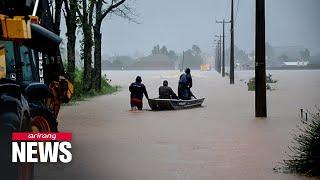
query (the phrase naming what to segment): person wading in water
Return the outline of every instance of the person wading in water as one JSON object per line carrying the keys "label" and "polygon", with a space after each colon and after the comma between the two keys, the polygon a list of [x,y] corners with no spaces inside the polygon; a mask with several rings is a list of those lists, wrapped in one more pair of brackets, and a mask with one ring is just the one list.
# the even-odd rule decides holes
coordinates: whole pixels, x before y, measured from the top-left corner
{"label": "person wading in water", "polygon": [[178,90],[178,95],[179,99],[186,100],[190,100],[192,96],[193,97],[196,99],[196,98],[191,91],[192,85],[192,81],[191,70],[188,68],[186,68],[185,73],[182,74],[179,79]]}
{"label": "person wading in water", "polygon": [[148,100],[149,98],[146,88],[144,84],[142,84],[142,80],[140,76],[137,76],[136,79],[136,81],[132,83],[129,87],[129,91],[131,92],[130,97],[130,99],[131,109],[134,110],[136,106],[139,109],[137,110],[142,110],[143,104],[143,93]]}

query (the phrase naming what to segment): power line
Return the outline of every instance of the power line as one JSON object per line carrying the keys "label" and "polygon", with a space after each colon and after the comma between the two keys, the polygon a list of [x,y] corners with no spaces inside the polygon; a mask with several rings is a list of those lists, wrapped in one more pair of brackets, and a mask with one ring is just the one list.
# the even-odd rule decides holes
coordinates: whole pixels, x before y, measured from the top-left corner
{"label": "power line", "polygon": [[236,24],[238,16],[239,8],[239,4],[240,0],[238,0],[237,3],[236,14],[235,12],[236,16],[235,14],[235,21],[234,19],[235,23]]}

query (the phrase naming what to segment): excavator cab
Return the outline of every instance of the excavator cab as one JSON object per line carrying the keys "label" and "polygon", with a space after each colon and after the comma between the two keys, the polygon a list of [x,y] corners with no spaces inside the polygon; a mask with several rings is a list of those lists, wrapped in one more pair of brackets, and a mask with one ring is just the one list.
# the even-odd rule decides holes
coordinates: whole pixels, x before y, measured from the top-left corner
{"label": "excavator cab", "polygon": [[[21,61],[21,65],[22,77],[21,82],[27,84],[29,84],[33,82],[40,82],[38,68],[37,66],[38,62],[38,58],[37,53],[33,50],[25,46],[21,46],[20,45],[19,50]],[[2,44],[2,48],[0,51],[1,57],[2,57],[0,61],[0,78],[6,78],[10,79],[15,80],[17,79],[15,70],[16,66],[15,58],[14,45],[13,41],[0,41],[1,46]]]}

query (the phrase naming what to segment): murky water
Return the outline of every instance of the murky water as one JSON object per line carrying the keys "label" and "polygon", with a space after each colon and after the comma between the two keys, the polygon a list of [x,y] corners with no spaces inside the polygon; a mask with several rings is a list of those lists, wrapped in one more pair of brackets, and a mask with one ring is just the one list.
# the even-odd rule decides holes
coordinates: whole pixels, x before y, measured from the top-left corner
{"label": "murky water", "polygon": [[[241,179],[245,180],[270,179],[288,180],[297,179],[309,179],[304,177],[290,174],[275,173],[272,169],[285,157],[285,153],[292,137],[291,133],[299,122],[298,116],[300,107],[311,109],[316,105],[320,105],[320,71],[271,71],[275,80],[279,80],[276,91],[268,91],[268,119],[255,119],[254,114],[254,92],[248,92],[245,82],[253,75],[254,71],[236,72],[236,85],[229,85],[228,77],[222,78],[216,72],[193,72],[194,82],[193,93],[199,97],[205,97],[204,107],[189,110],[154,112],[146,110],[138,113],[129,112],[129,93],[127,89],[130,82],[134,81],[136,75],[141,75],[151,97],[156,97],[158,88],[164,79],[168,80],[173,89],[177,89],[178,71],[106,71],[113,84],[124,86],[121,91],[111,96],[102,96],[71,106],[64,107],[60,115],[60,131],[70,131],[74,132],[73,153],[74,157],[72,163],[67,165],[45,165],[39,166],[36,172],[37,179],[100,179],[135,179],[139,180],[172,179]],[[145,100],[144,109],[150,109]]]}

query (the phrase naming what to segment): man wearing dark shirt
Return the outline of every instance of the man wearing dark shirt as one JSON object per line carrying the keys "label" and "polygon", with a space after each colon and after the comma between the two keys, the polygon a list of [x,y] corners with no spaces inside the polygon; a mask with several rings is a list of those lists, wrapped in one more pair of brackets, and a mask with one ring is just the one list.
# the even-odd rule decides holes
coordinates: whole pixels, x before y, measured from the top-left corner
{"label": "man wearing dark shirt", "polygon": [[177,95],[173,92],[172,88],[168,86],[168,81],[166,80],[164,81],[163,82],[163,86],[159,87],[159,98],[162,99],[178,99]]}
{"label": "man wearing dark shirt", "polygon": [[131,108],[137,107],[139,109],[137,110],[142,110],[143,104],[143,93],[147,99],[149,99],[147,91],[145,85],[141,83],[142,81],[141,77],[139,76],[137,76],[136,79],[136,81],[129,86],[129,91],[131,92],[130,96],[130,100]]}
{"label": "man wearing dark shirt", "polygon": [[179,79],[178,89],[178,93],[179,99],[186,100],[190,100],[192,96],[193,97],[196,98],[191,91],[192,85],[192,81],[191,70],[188,68],[186,68],[185,73],[182,74]]}

